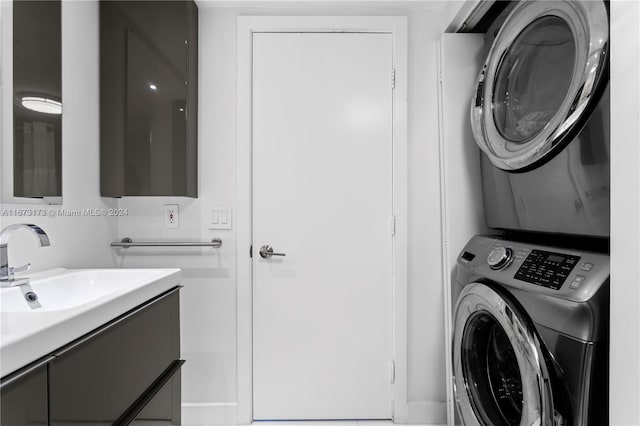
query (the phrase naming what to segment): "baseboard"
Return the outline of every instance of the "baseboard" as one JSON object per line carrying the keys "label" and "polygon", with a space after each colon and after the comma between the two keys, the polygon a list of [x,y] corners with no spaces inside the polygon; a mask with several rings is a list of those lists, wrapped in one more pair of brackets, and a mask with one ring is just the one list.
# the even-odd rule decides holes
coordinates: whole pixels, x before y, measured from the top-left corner
{"label": "baseboard", "polygon": [[[207,426],[230,425],[236,425],[238,420],[238,408],[237,403],[182,403],[182,426]],[[446,402],[425,401],[409,402],[407,424],[432,425],[447,425],[446,412]]]}
{"label": "baseboard", "polygon": [[237,425],[238,413],[237,403],[232,403],[182,403],[182,426],[205,426],[228,425]]}
{"label": "baseboard", "polygon": [[408,402],[408,424],[433,425],[447,425],[447,409],[446,402],[425,401]]}

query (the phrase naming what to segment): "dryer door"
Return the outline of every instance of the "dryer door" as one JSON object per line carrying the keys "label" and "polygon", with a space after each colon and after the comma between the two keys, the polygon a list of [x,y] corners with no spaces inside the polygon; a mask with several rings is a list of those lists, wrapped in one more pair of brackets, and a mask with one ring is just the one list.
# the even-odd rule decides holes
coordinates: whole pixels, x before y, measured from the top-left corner
{"label": "dryer door", "polygon": [[549,426],[565,424],[562,416],[554,410],[552,385],[541,342],[528,317],[498,289],[482,283],[474,283],[465,287],[457,301],[454,318],[453,358],[454,382],[458,411],[465,425],[500,426],[534,425]]}
{"label": "dryer door", "polygon": [[601,96],[608,79],[608,10],[603,1],[525,1],[518,4],[507,18],[496,37],[477,80],[475,94],[471,107],[472,128],[477,143],[496,167],[511,172],[521,172],[533,169],[549,160],[570,141],[583,126]]}

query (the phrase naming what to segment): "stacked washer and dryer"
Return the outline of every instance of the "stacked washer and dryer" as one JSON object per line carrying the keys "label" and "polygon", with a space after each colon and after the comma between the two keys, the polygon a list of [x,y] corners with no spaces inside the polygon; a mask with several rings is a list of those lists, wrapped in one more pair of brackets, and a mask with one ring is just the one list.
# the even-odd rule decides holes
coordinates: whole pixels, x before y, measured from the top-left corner
{"label": "stacked washer and dryer", "polygon": [[459,255],[453,294],[455,304],[452,355],[457,412],[464,425],[508,426],[521,425],[599,426],[608,424],[609,257],[608,252],[609,222],[609,5],[601,0],[531,0],[514,3],[498,32],[477,79],[471,110],[472,130],[482,152],[481,167],[485,220],[498,236],[474,236]]}

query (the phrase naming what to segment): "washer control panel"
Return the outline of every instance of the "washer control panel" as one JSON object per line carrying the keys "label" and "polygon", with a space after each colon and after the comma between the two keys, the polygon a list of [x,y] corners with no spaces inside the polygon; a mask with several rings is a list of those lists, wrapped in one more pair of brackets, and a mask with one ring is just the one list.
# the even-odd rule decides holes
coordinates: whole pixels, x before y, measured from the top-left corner
{"label": "washer control panel", "polygon": [[519,280],[557,290],[561,287],[580,260],[580,256],[533,249],[531,251],[515,274],[514,278]]}
{"label": "washer control panel", "polygon": [[476,235],[464,246],[458,259],[455,275],[456,282],[462,286],[472,282],[486,280],[508,288],[582,303],[593,297],[604,284],[608,285],[610,270],[609,266],[610,260],[606,253],[558,246],[541,245],[523,241],[509,240],[500,236],[490,236]]}

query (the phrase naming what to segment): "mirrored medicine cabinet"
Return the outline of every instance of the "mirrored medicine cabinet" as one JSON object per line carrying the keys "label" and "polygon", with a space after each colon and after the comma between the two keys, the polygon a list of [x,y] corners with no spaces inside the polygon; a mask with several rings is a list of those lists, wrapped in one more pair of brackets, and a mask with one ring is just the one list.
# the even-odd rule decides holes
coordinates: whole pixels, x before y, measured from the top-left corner
{"label": "mirrored medicine cabinet", "polygon": [[197,197],[197,8],[193,0],[173,1],[100,1],[100,121],[101,195],[111,197],[134,196],[178,196]]}
{"label": "mirrored medicine cabinet", "polygon": [[[99,3],[99,12],[100,104],[100,161],[101,195],[109,197],[136,196],[178,196],[197,197],[197,58],[198,10],[192,0],[152,1],[103,1]],[[62,58],[61,9],[66,6],[59,0],[1,0],[0,5],[0,35],[2,62],[0,72],[0,104],[2,202],[24,204],[40,203],[57,204],[62,202],[62,152],[64,144],[62,130]]]}
{"label": "mirrored medicine cabinet", "polygon": [[45,0],[39,1],[15,0],[2,2],[0,9],[2,66],[0,77],[2,141],[2,203],[44,203],[54,204],[62,202],[62,115],[61,0]]}

